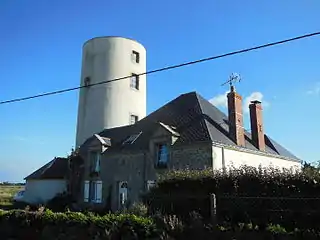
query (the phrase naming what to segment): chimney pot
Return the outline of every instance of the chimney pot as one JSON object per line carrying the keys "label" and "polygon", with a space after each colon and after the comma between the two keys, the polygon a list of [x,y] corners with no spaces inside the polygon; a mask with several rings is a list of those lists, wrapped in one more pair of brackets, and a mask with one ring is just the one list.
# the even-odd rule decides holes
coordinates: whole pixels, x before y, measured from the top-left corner
{"label": "chimney pot", "polygon": [[257,100],[254,100],[250,102],[253,104],[261,104],[261,102]]}

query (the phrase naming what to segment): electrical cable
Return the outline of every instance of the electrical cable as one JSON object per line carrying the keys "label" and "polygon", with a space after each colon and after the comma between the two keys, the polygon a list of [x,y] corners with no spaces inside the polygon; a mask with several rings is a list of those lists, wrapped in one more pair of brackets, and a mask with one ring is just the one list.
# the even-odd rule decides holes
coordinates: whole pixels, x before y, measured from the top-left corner
{"label": "electrical cable", "polygon": [[[203,62],[209,61],[225,57],[235,55],[260,49],[273,46],[282,44],[298,40],[315,36],[320,35],[320,32],[311,33],[291,38],[275,42],[260,45],[253,47],[235,51],[219,55],[213,56],[192,61],[175,65],[170,66],[148,71],[144,73],[136,74],[138,76],[146,75],[178,68]],[[2,101],[1,100],[0,105],[5,104],[23,101],[46,96],[59,94],[76,90],[97,85],[123,80],[132,77],[132,75],[128,76],[107,80],[92,84],[85,85],[77,87],[70,88],[49,92],[35,95],[31,96]]]}

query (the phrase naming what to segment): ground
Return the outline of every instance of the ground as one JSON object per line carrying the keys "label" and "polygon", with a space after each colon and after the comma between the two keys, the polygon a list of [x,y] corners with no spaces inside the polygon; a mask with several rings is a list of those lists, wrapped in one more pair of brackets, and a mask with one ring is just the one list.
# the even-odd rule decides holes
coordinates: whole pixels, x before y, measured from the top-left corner
{"label": "ground", "polygon": [[16,193],[24,188],[24,186],[16,185],[0,185],[0,209],[6,209],[13,205],[13,197],[15,194]]}

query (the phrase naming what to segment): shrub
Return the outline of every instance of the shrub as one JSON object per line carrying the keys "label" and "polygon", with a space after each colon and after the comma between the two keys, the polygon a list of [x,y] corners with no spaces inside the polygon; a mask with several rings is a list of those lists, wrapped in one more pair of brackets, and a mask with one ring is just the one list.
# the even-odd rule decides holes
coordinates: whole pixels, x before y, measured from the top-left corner
{"label": "shrub", "polygon": [[140,202],[136,202],[132,204],[127,211],[127,213],[128,213],[139,216],[147,216],[148,212],[148,210],[147,206]]}
{"label": "shrub", "polygon": [[60,193],[46,203],[46,207],[54,211],[59,212],[63,212],[67,209],[73,208],[72,207],[72,196],[66,193]]}
{"label": "shrub", "polygon": [[273,168],[266,169],[249,167],[243,167],[239,169],[234,169],[224,173],[218,171],[214,172],[209,170],[199,171],[186,170],[184,171],[173,171],[163,175],[161,181],[144,198],[144,202],[149,208],[151,212],[159,211],[165,214],[174,214],[185,219],[189,218],[189,213],[193,211],[198,212],[206,220],[210,221],[210,194],[215,193],[216,197],[218,221],[221,223],[226,221],[235,224],[241,222],[258,224],[262,228],[266,227],[270,222],[284,226],[289,229],[293,229],[297,227],[304,229],[319,227],[318,220],[320,216],[320,174],[315,171],[302,172],[284,171]]}
{"label": "shrub", "polygon": [[87,214],[70,212],[64,213],[55,213],[47,209],[42,208],[35,212],[29,212],[21,210],[9,211],[0,211],[0,229],[1,239],[43,239],[50,240],[61,239],[59,240],[80,239],[86,240],[93,239],[161,239],[165,240],[182,239],[248,239],[280,239],[306,239],[310,240],[315,239],[319,239],[319,233],[314,231],[301,231],[297,230],[290,232],[278,225],[270,225],[265,229],[260,229],[249,224],[242,224],[235,227],[230,227],[229,225],[219,226],[215,228],[203,222],[199,216],[192,214],[196,219],[188,223],[184,223],[176,216],[162,216],[158,214],[151,218],[139,217],[134,215],[124,214],[115,215],[113,214],[108,214],[104,216],[98,216],[94,214]]}
{"label": "shrub", "polygon": [[43,210],[35,212],[28,212],[20,210],[3,212],[0,212],[0,234],[3,239],[13,238],[18,239],[103,239],[118,239],[121,234],[122,239],[149,239],[152,237],[156,236],[157,232],[152,219],[134,216],[126,214],[116,215],[109,214],[104,216],[91,215],[87,215],[80,213],[69,212],[65,213],[54,213],[50,210]]}

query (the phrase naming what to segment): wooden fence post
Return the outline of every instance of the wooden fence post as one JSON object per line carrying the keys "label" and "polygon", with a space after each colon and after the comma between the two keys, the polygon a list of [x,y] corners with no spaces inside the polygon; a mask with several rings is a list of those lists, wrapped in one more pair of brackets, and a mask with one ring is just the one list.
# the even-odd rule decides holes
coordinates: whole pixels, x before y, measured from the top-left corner
{"label": "wooden fence post", "polygon": [[213,192],[211,195],[210,193],[210,214],[213,226],[216,227],[217,223],[217,211],[216,196]]}

